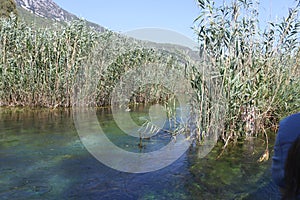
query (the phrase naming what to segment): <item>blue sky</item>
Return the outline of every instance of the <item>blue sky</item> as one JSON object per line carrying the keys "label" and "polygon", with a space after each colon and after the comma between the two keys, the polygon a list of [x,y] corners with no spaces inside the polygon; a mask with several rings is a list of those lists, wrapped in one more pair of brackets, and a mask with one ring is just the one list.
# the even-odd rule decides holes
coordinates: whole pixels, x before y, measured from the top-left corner
{"label": "blue sky", "polygon": [[[196,0],[118,0],[53,0],[64,9],[78,16],[101,25],[111,30],[122,33],[143,28],[155,28],[166,29],[174,31],[184,35],[189,38],[196,41],[196,36],[191,28],[193,25],[193,20],[199,15],[199,10]],[[274,19],[277,17],[281,18],[282,16],[287,14],[288,8],[295,4],[295,0],[260,0],[260,7],[261,19],[264,20]],[[224,0],[217,0],[218,4]],[[229,0],[225,1],[230,2]]]}
{"label": "blue sky", "polygon": [[193,25],[193,21],[199,13],[196,1],[192,0],[83,0],[53,0],[59,5],[66,10],[86,19],[97,23],[111,30],[119,32],[125,32],[140,28],[162,28],[176,31],[189,37],[193,37],[193,31],[189,28]]}

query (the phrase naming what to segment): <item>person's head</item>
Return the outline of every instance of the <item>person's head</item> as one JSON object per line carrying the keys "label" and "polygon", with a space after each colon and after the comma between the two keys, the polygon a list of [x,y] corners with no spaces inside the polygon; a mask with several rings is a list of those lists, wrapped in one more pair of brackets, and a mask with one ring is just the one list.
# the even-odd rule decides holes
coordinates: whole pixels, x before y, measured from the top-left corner
{"label": "person's head", "polygon": [[288,154],[285,165],[285,187],[284,192],[283,199],[296,199],[297,196],[300,192],[300,137],[298,137],[293,143],[288,152]]}

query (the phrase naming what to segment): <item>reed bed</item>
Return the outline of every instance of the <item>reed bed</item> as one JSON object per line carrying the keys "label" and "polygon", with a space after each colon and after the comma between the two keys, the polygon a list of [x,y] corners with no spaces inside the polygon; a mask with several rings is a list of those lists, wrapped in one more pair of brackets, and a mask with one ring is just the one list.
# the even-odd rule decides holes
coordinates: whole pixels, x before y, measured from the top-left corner
{"label": "reed bed", "polygon": [[[191,116],[189,122],[189,127],[185,127],[184,131],[189,130],[196,135],[200,142],[217,132],[226,145],[231,141],[246,136],[254,136],[260,133],[266,134],[269,129],[275,130],[280,119],[288,114],[299,111],[300,101],[300,64],[299,34],[300,22],[298,21],[299,5],[289,11],[288,16],[278,23],[269,22],[266,29],[260,29],[258,5],[256,1],[248,1],[236,0],[227,5],[216,6],[214,0],[198,0],[201,13],[195,21],[195,28],[199,41],[201,64],[195,62],[184,53],[166,51],[148,48],[136,41],[108,31],[100,33],[88,27],[81,21],[75,21],[65,26],[55,26],[50,29],[44,28],[32,28],[14,17],[0,20],[0,106],[59,107],[74,107],[80,105],[98,107],[112,104],[111,93],[124,75],[131,70],[143,69],[150,65],[158,65],[163,66],[162,71],[156,70],[146,70],[147,76],[158,77],[172,69],[175,76],[184,74],[194,90],[194,94],[189,94],[191,98]],[[134,83],[141,86],[136,90],[132,91],[128,103],[145,103],[162,102],[167,106],[174,105],[166,109],[171,114],[174,110],[176,95],[160,84],[150,84],[144,81],[142,77],[134,77]]]}
{"label": "reed bed", "polygon": [[269,22],[265,28],[260,28],[258,8],[260,4],[256,1],[250,1],[235,0],[226,5],[217,6],[213,0],[198,0],[201,13],[195,21],[197,25],[195,29],[198,35],[202,59],[204,64],[193,69],[192,83],[198,92],[197,101],[201,102],[200,109],[197,109],[200,130],[209,132],[212,126],[216,126],[215,122],[221,122],[219,126],[221,130],[221,138],[226,146],[231,141],[235,141],[242,136],[254,136],[260,133],[265,135],[269,129],[276,130],[278,121],[286,115],[299,111],[300,105],[300,73],[299,60],[300,56],[299,39],[299,33],[300,23],[298,18],[299,4],[289,11],[288,16],[278,23]]}
{"label": "reed bed", "polygon": [[71,103],[70,98],[72,90],[74,77],[79,71],[79,68],[89,54],[95,43],[97,35],[90,31],[82,24],[76,22],[63,28],[57,26],[57,29],[33,29],[13,17],[1,20],[0,36],[0,50],[1,60],[0,64],[1,74],[1,83],[0,104],[3,105],[24,106],[63,107],[69,107]]}
{"label": "reed bed", "polygon": [[[105,106],[111,104],[110,99],[111,92],[124,74],[130,70],[138,68],[142,68],[150,64],[155,65],[164,63],[174,68],[179,68],[184,65],[173,56],[164,51],[158,51],[150,48],[146,48],[143,44],[134,40],[109,31],[100,33],[90,28],[82,21],[75,21],[64,26],[58,25],[51,26],[51,29],[43,28],[33,28],[12,16],[9,18],[1,19],[0,24],[0,54],[1,58],[0,65],[1,76],[0,83],[0,106],[19,106],[42,107],[73,107],[77,104],[88,106]],[[160,100],[165,99],[169,96],[169,92],[162,87],[145,83],[140,79],[136,78],[141,85],[140,89],[134,92],[133,97],[130,99],[131,103],[147,103]],[[154,77],[157,72],[152,72]]]}

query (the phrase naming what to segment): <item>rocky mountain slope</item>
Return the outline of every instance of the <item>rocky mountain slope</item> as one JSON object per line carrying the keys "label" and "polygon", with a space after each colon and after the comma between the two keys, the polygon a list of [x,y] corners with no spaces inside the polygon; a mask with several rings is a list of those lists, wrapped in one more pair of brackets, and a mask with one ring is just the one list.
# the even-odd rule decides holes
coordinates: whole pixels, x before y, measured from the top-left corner
{"label": "rocky mountain slope", "polygon": [[[27,22],[33,21],[33,20],[39,23],[48,25],[52,23],[53,21],[63,23],[69,22],[73,20],[79,19],[77,16],[63,9],[59,6],[52,0],[15,0],[16,2],[19,14],[23,16],[22,17],[27,19]],[[148,47],[153,48],[159,49],[163,49],[174,53],[174,50],[179,49],[185,52],[192,58],[196,60],[199,60],[198,52],[193,50],[189,48],[178,45],[170,44],[163,44],[152,42],[146,42]],[[97,24],[87,21],[87,24],[92,27],[101,32],[105,30],[103,27]]]}
{"label": "rocky mountain slope", "polygon": [[[47,19],[51,19],[52,21],[61,22],[68,22],[79,18],[73,14],[72,14],[58,6],[53,0],[15,0],[18,7],[24,9],[29,12],[33,14],[41,17]],[[87,24],[93,27],[97,30],[99,31],[103,31],[104,29],[103,27],[97,24],[90,22]]]}

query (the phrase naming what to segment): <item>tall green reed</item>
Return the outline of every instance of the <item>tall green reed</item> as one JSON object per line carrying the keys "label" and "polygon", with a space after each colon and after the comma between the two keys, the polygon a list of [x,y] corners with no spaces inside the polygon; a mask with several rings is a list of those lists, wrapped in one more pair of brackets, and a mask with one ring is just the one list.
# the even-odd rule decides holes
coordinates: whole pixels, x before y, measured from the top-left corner
{"label": "tall green reed", "polygon": [[49,107],[58,106],[67,107],[71,106],[70,97],[72,91],[74,78],[79,69],[80,64],[89,54],[94,45],[97,36],[86,28],[82,23],[76,22],[63,28],[57,26],[57,29],[33,29],[13,17],[8,20],[1,19],[0,33],[1,37],[0,41],[1,47],[0,52],[2,60],[0,64],[1,68],[1,105],[30,106],[44,106]]}
{"label": "tall green reed", "polygon": [[[0,67],[1,75],[0,84],[1,88],[0,97],[0,105],[17,106],[67,107],[72,107],[80,104],[87,106],[104,106],[110,104],[110,95],[116,85],[122,76],[127,72],[138,68],[142,68],[150,64],[155,65],[166,63],[166,67],[170,67],[183,66],[183,63],[178,61],[174,56],[170,56],[170,53],[149,48],[134,40],[109,31],[100,33],[90,28],[82,21],[75,21],[64,26],[58,25],[51,26],[51,28],[38,28],[29,26],[12,16],[10,19],[1,19],[0,24],[0,52],[1,58]],[[141,78],[136,80],[141,86],[139,90],[134,92],[130,101],[133,103],[141,102],[146,103],[163,100],[169,98],[170,92],[158,85],[150,85],[146,83]],[[148,73],[156,73],[149,71]]]}
{"label": "tall green reed", "polygon": [[212,120],[222,118],[221,131],[221,138],[226,146],[230,140],[235,140],[242,136],[249,136],[264,132],[268,129],[275,128],[279,119],[290,113],[299,111],[300,89],[299,56],[299,22],[297,16],[300,5],[296,5],[280,23],[270,23],[266,29],[262,30],[260,28],[258,9],[259,5],[257,1],[248,1],[236,0],[227,5],[217,6],[213,0],[198,0],[201,13],[195,21],[198,25],[195,29],[197,31],[202,58],[205,62],[205,66],[194,67],[193,72],[192,83],[198,92],[197,101],[201,102],[199,114],[199,125],[203,132],[213,126]]}

